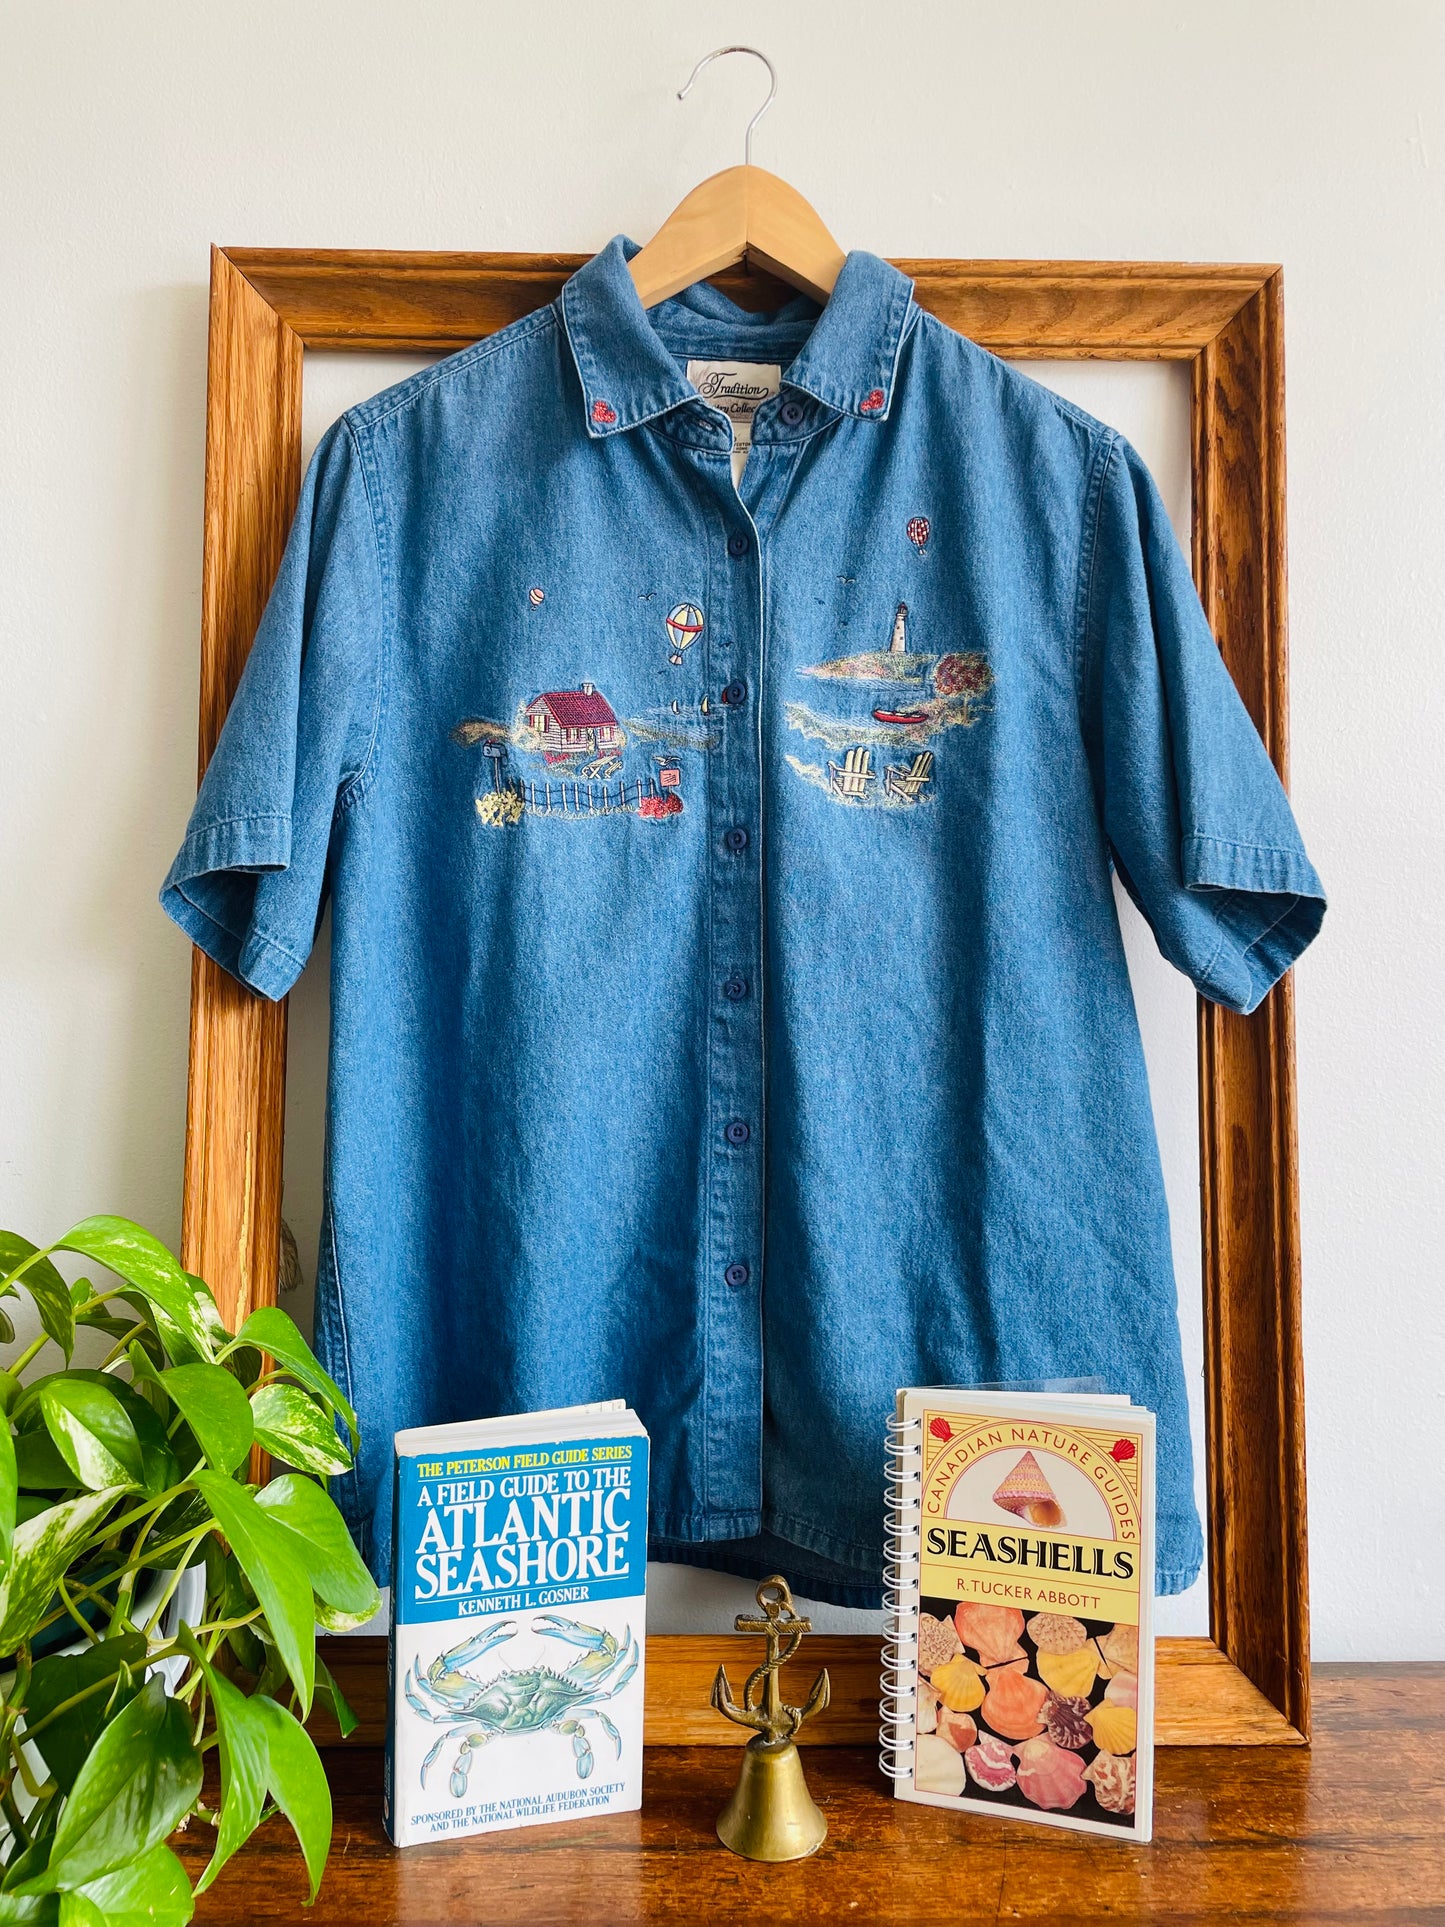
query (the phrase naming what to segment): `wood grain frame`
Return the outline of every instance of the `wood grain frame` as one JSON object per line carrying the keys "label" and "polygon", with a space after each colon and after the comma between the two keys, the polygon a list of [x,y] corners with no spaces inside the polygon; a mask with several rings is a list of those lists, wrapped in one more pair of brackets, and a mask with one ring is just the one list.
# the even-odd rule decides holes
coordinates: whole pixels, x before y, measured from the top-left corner
{"label": "wood grain frame", "polygon": [[[1249,1019],[1201,1002],[1198,1023],[1211,1638],[1159,1642],[1158,1738],[1161,1743],[1301,1744],[1309,1735],[1308,1619],[1292,989],[1288,976]],[[1288,777],[1282,274],[1273,266],[903,260],[922,306],[987,348],[1008,358],[1184,359],[1192,364],[1193,563],[1197,582],[1222,653],[1282,777]],[[550,301],[585,256],[340,252],[216,248],[212,251],[199,760],[206,767],[278,565],[299,489],[304,349],[449,353]],[[247,992],[197,950],[193,966],[183,1228],[184,1263],[211,1283],[228,1322],[275,1298],[281,1187],[286,1011]],[[649,1640],[648,1742],[729,1743],[736,1733],[707,1710],[707,1685],[730,1636]],[[834,1667],[834,1708],[804,1731],[814,1743],[867,1743],[877,1735],[877,1641],[830,1638],[808,1650]],[[372,1738],[382,1709],[379,1642],[327,1642]],[[760,281],[740,271],[719,281],[745,291]]]}

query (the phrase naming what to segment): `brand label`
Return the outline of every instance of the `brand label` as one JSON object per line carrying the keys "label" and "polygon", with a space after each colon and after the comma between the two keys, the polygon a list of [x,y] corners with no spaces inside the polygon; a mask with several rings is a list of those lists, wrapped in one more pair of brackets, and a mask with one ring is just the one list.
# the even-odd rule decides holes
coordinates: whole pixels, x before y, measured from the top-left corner
{"label": "brand label", "polygon": [[735,452],[745,453],[750,446],[753,417],[761,403],[778,394],[781,384],[781,365],[736,361],[689,360],[686,369],[687,376],[703,400],[728,416],[732,424]]}

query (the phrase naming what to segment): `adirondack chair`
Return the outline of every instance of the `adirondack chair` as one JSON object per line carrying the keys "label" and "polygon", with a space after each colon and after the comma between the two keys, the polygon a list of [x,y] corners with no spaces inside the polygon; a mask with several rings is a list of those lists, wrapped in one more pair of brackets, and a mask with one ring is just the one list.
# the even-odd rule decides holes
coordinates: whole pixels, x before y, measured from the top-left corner
{"label": "adirondack chair", "polygon": [[906,767],[887,766],[885,770],[885,793],[911,803],[916,802],[925,785],[931,780],[934,757],[932,751],[920,751],[915,755],[911,764]]}
{"label": "adirondack chair", "polygon": [[865,746],[857,746],[846,751],[842,766],[829,761],[830,776],[835,788],[844,796],[859,797],[867,794],[869,785],[876,780],[876,773],[872,767],[872,749]]}

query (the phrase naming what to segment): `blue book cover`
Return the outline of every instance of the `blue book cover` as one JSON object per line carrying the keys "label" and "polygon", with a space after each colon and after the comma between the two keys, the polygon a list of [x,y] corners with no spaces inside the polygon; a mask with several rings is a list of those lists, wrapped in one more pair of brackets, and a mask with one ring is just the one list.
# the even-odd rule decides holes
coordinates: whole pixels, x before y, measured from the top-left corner
{"label": "blue book cover", "polygon": [[397,1433],[384,1814],[389,1837],[400,1846],[641,1806],[648,1438],[640,1422],[619,1400],[597,1405]]}

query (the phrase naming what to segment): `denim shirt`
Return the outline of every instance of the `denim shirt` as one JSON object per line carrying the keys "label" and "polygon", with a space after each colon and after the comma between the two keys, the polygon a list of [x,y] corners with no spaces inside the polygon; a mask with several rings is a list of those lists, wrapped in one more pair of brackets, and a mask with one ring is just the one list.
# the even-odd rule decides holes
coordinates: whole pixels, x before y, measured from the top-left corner
{"label": "denim shirt", "polygon": [[[1123,438],[919,311],[907,278],[867,253],[850,254],[831,299],[754,316],[703,284],[645,313],[616,239],[549,306],[348,412],[315,453],[275,589],[161,901],[195,942],[264,997],[283,997],[308,959],[323,902],[333,906],[332,1025],[317,1344],[360,1412],[364,1446],[337,1495],[379,1579],[390,1547],[390,1433],[403,1427],[621,1396],[653,1435],[652,1554],[756,1576],[778,1569],[815,1598],[875,1604],[882,1560],[882,1430],[899,1385],[1096,1376],[1159,1413],[1158,1585],[1182,1589],[1201,1561],[1167,1215],[1138,1029],[1110,881],[1116,870],[1170,960],[1215,1002],[1250,1011],[1319,929],[1324,900],[1275,772],[1221,662],[1153,483]],[[735,485],[732,434],[753,401],[750,453]]]}

